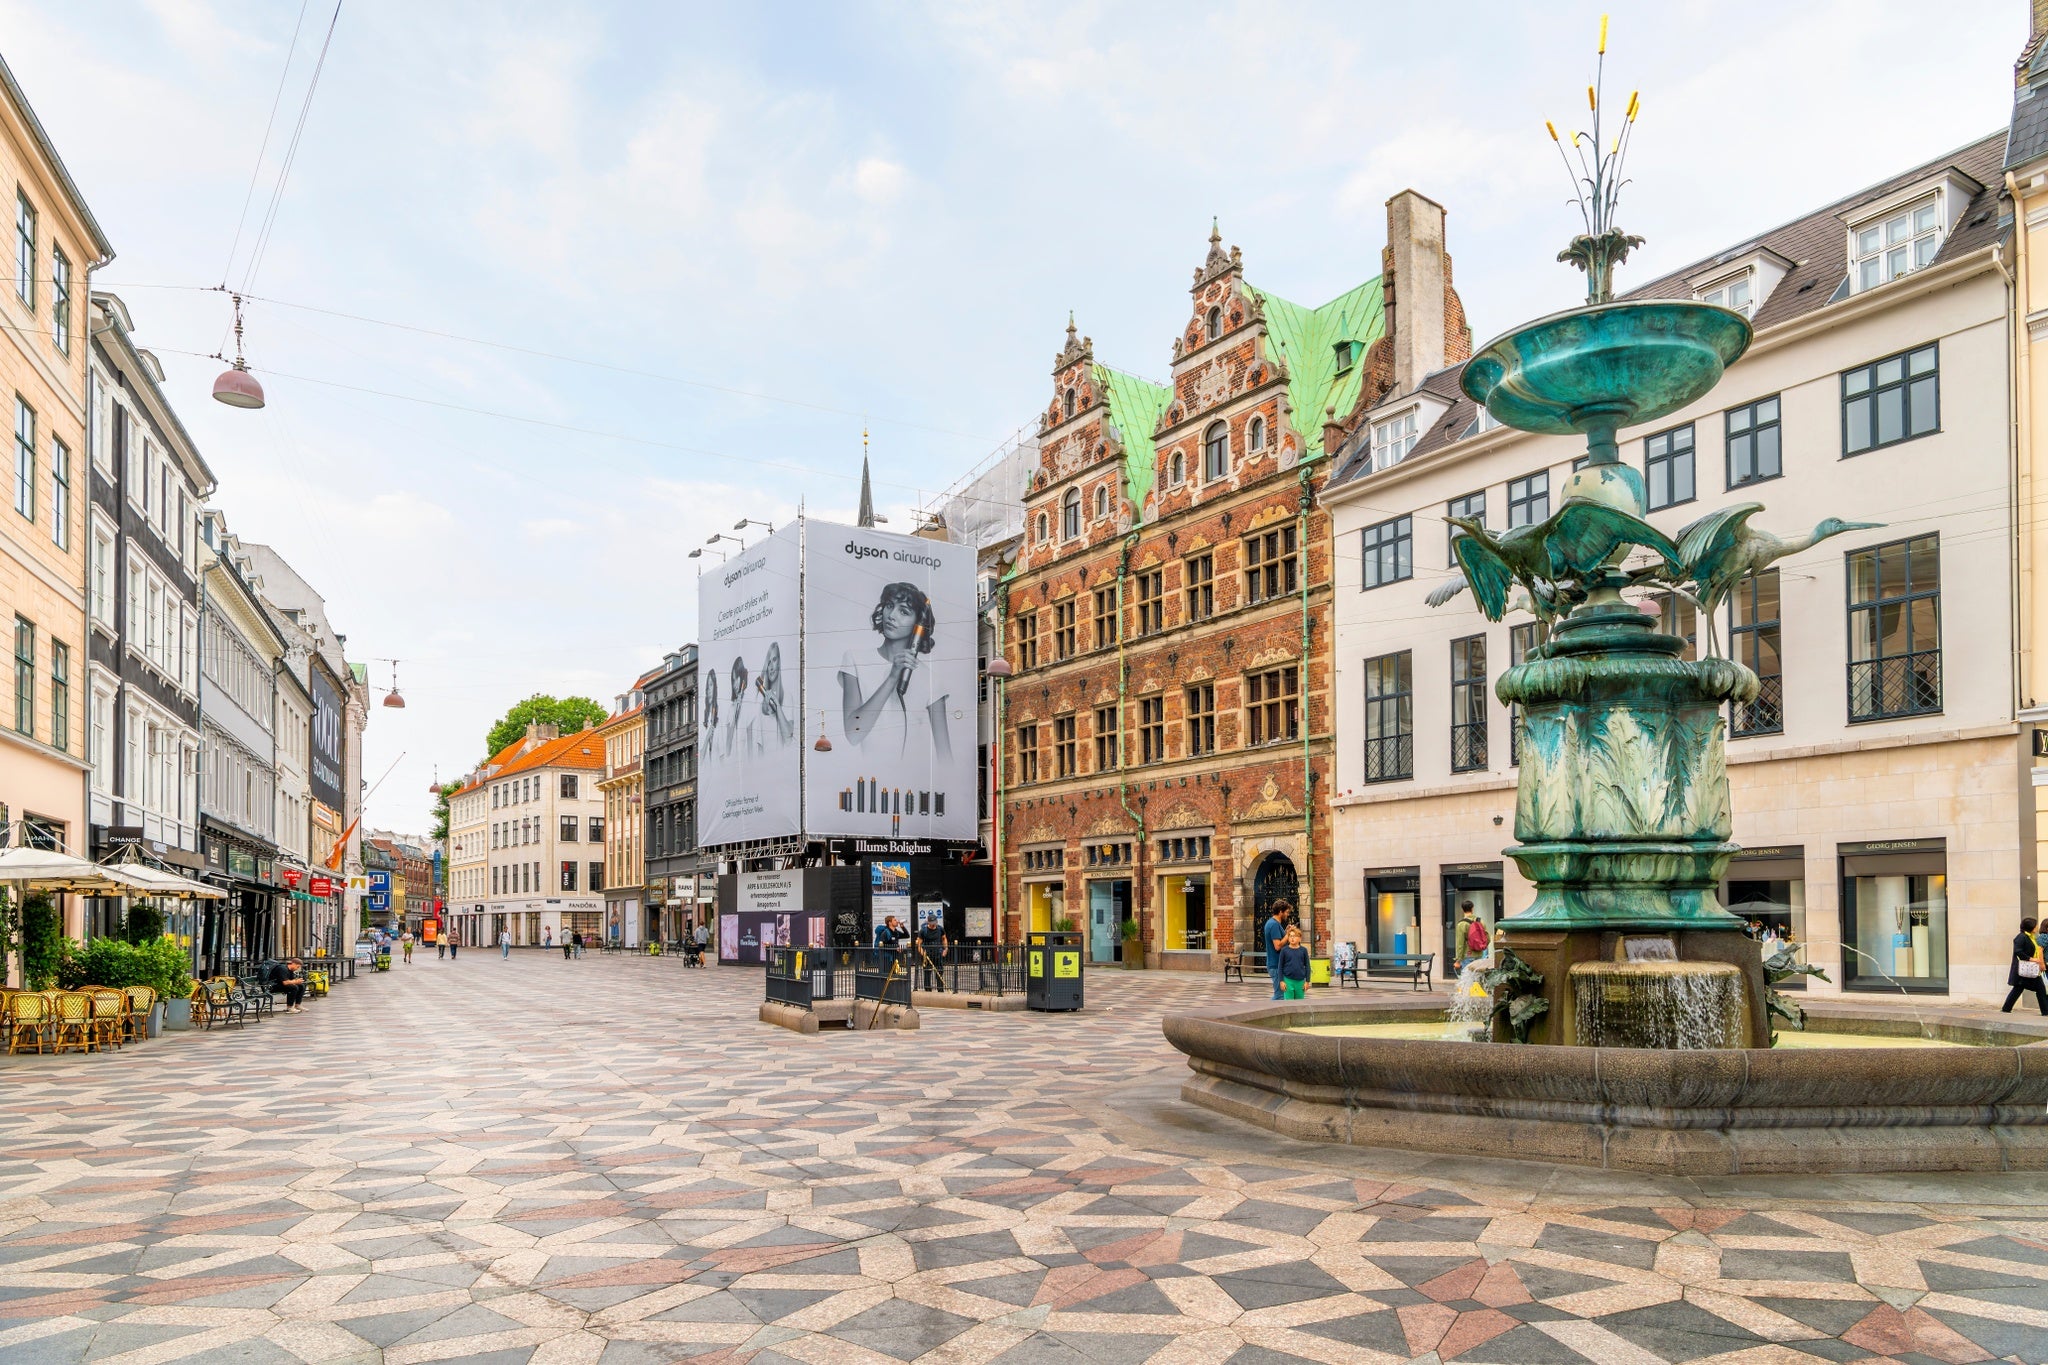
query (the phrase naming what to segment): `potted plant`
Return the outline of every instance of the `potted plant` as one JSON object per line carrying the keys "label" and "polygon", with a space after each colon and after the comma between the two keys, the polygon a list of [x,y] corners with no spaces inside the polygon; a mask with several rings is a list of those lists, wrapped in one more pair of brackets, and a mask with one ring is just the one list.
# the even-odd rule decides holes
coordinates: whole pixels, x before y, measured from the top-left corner
{"label": "potted plant", "polygon": [[1122,941],[1122,965],[1127,969],[1142,969],[1145,964],[1140,924],[1136,918],[1126,918],[1121,925]]}

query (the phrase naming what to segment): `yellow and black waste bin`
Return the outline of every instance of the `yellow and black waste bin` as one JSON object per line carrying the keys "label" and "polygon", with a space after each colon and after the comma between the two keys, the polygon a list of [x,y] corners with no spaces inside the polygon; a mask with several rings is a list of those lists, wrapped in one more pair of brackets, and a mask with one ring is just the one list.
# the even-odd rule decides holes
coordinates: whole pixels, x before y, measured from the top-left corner
{"label": "yellow and black waste bin", "polygon": [[1025,991],[1027,1008],[1044,1011],[1071,1011],[1083,1008],[1082,946],[1080,934],[1073,932],[1033,932],[1026,935]]}

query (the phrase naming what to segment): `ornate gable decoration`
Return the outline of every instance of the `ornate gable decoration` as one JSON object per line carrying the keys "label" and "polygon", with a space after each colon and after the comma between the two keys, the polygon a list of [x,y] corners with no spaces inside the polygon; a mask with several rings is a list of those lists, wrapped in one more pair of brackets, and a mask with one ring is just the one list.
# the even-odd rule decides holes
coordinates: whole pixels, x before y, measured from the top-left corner
{"label": "ornate gable decoration", "polygon": [[1233,245],[1227,254],[1222,249],[1219,227],[1212,221],[1212,231],[1209,241],[1209,250],[1203,264],[1194,270],[1193,288],[1197,290],[1221,276],[1239,271],[1242,264],[1240,247]]}
{"label": "ornate gable decoration", "polygon": [[1276,781],[1268,774],[1259,792],[1259,799],[1244,812],[1243,818],[1252,820],[1291,817],[1299,814],[1299,808],[1280,794]]}

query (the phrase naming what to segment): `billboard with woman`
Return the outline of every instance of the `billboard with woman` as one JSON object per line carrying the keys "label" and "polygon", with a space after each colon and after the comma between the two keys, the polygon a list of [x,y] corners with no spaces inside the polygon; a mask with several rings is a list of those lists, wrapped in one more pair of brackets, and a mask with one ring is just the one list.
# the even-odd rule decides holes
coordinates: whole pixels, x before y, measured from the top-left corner
{"label": "billboard with woman", "polygon": [[808,525],[805,610],[804,827],[811,836],[867,836],[972,841],[977,835],[975,702],[977,641],[973,547],[812,521]]}
{"label": "billboard with woman", "polygon": [[801,772],[797,677],[799,653],[801,525],[794,523],[703,574],[699,581],[700,711],[698,737],[698,842],[711,845],[796,835],[800,828],[799,793]]}

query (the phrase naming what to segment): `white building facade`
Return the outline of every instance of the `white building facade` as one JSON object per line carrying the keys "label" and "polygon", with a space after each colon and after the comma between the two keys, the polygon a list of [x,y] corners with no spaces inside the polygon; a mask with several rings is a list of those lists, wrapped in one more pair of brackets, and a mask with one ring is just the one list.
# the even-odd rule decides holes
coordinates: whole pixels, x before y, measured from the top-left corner
{"label": "white building facade", "polygon": [[[1700,402],[1619,438],[1650,489],[1650,520],[1668,533],[1720,507],[1761,502],[1753,524],[1791,539],[1830,517],[1881,524],[1820,540],[1742,584],[1715,624],[1720,647],[1763,678],[1763,696],[1726,716],[1735,841],[1746,850],[1728,869],[1721,898],[1734,912],[1787,933],[1831,979],[1809,989],[2001,998],[2017,919],[2035,905],[2031,730],[2017,723],[2013,611],[2014,524],[2007,287],[2008,229],[1998,190],[2002,132],[1643,287],[1633,296],[1695,298],[1739,308],[1757,328],[1752,348]],[[1449,930],[1467,902],[1489,923],[1533,896],[1510,859],[1517,774],[1512,717],[1492,688],[1542,637],[1528,614],[1489,624],[1465,593],[1434,610],[1423,599],[1453,574],[1446,515],[1476,516],[1495,531],[1545,520],[1584,447],[1579,438],[1534,436],[1494,425],[1459,392],[1455,367],[1389,396],[1356,427],[1328,492],[1337,548],[1335,837],[1339,871],[1335,936],[1368,951],[1433,952],[1447,975]],[[1686,602],[1644,600],[1696,652],[1708,643]]]}

